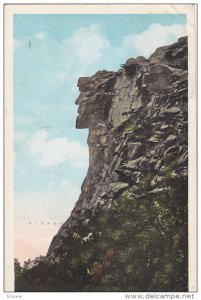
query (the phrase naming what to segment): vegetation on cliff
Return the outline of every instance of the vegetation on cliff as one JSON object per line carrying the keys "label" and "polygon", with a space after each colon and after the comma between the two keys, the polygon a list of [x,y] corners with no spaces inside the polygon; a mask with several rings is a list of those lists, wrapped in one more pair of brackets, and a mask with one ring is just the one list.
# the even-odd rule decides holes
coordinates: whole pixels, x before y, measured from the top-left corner
{"label": "vegetation on cliff", "polygon": [[[92,213],[88,211],[90,220],[85,228],[81,228],[81,224],[78,224],[77,235],[76,231],[63,241],[62,247],[58,248],[54,259],[42,261],[31,269],[22,268],[16,263],[16,291],[144,291],[146,286],[146,291],[188,291],[188,283],[187,263],[188,259],[187,242],[187,183],[183,180],[173,180],[168,178],[170,189],[158,194],[153,194],[137,199],[131,193],[123,192],[108,211],[101,209]],[[83,237],[89,236],[88,240]]]}
{"label": "vegetation on cliff", "polygon": [[78,84],[81,93],[76,103],[80,105],[76,128],[89,128],[89,135],[88,139],[90,158],[88,173],[82,186],[82,191],[69,219],[64,223],[52,241],[46,257],[27,263],[22,269],[16,259],[15,264],[15,291],[128,291],[132,292],[159,291],[181,292],[188,291],[188,101],[187,38],[181,38],[177,43],[157,49],[149,59],[129,59],[118,72],[99,71],[91,77],[80,78]]}

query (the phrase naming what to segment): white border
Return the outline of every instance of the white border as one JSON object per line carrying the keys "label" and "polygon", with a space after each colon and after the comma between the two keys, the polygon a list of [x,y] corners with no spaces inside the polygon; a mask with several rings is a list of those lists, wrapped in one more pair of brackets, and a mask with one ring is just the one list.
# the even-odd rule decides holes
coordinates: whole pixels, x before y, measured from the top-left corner
{"label": "white border", "polygon": [[[189,172],[191,179],[189,193],[190,199],[196,199],[196,184],[197,179],[196,162],[195,157],[197,156],[196,139],[196,120],[197,113],[196,100],[197,98],[195,80],[196,79],[195,68],[196,57],[195,44],[196,38],[194,13],[192,10],[193,5],[181,5],[188,2],[184,2],[178,5],[176,4],[171,5],[167,4],[156,5],[150,4],[146,5],[142,5],[143,1],[137,5],[127,5],[127,6],[120,2],[120,5],[108,4],[106,8],[103,4],[104,2],[90,6],[89,3],[81,6],[81,12],[79,5],[73,4],[57,5],[50,5],[47,11],[47,5],[6,5],[6,11],[11,19],[12,13],[41,13],[45,14],[54,13],[58,14],[73,13],[98,13],[106,13],[110,14],[115,13],[186,13],[188,16],[188,31],[191,36],[194,35],[193,40],[189,41],[189,70],[190,86],[194,88],[189,89],[189,111],[191,111],[189,122]],[[12,157],[9,149],[12,149],[12,113],[12,91],[5,86],[5,97],[6,101],[5,110],[5,124],[6,128],[5,137],[5,158],[6,164],[5,173],[5,177],[10,179],[6,181],[5,188],[6,200],[5,204],[6,208],[5,216],[6,220],[6,230],[5,253],[13,258],[11,247],[8,246],[12,240],[12,221],[13,219],[11,214],[12,200],[12,192],[10,188],[12,185]],[[189,201],[189,252],[191,252],[189,259],[190,271],[189,285],[192,291],[197,290],[197,280],[196,276],[197,260],[197,248],[196,244],[197,238],[197,219],[196,215],[192,215],[191,211],[197,212],[197,201]],[[10,24],[6,24],[6,31],[9,32],[9,37],[6,33],[5,46],[6,52],[5,50],[6,57],[12,57],[12,48],[9,44],[12,40],[12,23],[10,19]],[[8,259],[5,263],[6,270],[10,270],[5,273],[5,290],[10,291],[13,289],[13,284],[10,285],[8,279],[10,276],[11,264]],[[12,78],[12,60],[9,59],[9,61],[5,66],[5,78],[9,77]],[[77,3],[85,4],[82,1],[77,1]],[[142,6],[146,6],[147,10],[146,12]],[[10,282],[13,282],[13,273]],[[6,82],[12,85],[10,80]],[[35,1],[35,3],[40,3],[39,1]],[[51,4],[50,0],[47,4]],[[7,108],[8,101],[10,103]],[[114,1],[117,3],[120,1]]]}

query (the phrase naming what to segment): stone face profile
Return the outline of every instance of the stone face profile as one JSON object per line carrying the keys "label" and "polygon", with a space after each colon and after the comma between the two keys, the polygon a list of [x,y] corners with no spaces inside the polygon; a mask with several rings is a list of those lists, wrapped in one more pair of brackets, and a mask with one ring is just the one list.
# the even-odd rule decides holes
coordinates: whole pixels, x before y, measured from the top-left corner
{"label": "stone face profile", "polygon": [[[60,229],[58,236],[71,227],[71,220],[76,223],[76,217],[83,216],[86,208],[95,209],[99,200],[103,201],[106,207],[114,200],[109,196],[113,193],[112,186],[121,186],[130,191],[134,191],[138,194],[142,193],[144,182],[142,177],[152,170],[155,175],[149,188],[155,188],[166,174],[162,171],[166,166],[165,160],[168,152],[180,157],[172,170],[172,176],[187,176],[187,143],[181,144],[181,134],[187,134],[188,87],[187,82],[187,37],[179,39],[175,44],[159,48],[150,56],[149,60],[142,57],[127,59],[122,72],[116,72],[100,71],[91,77],[81,77],[78,82],[80,94],[76,102],[79,107],[76,128],[89,128],[89,135],[88,139],[90,156],[88,173],[82,188],[82,192],[69,220]],[[135,66],[135,72],[131,76],[126,73],[129,66]],[[51,245],[47,255],[53,255],[55,248]]]}
{"label": "stone face profile", "polygon": [[[51,243],[45,261],[54,261],[58,259],[69,261],[59,267],[66,272],[73,282],[79,278],[79,284],[73,286],[76,291],[188,291],[188,135],[188,48],[187,37],[182,37],[175,44],[158,48],[148,59],[141,56],[128,59],[117,72],[101,71],[90,77],[80,77],[78,83],[80,94],[75,103],[79,106],[76,124],[77,129],[89,128],[88,142],[89,148],[89,168],[81,189],[81,193],[69,218],[61,227]],[[71,290],[71,281],[66,279],[65,291]]]}

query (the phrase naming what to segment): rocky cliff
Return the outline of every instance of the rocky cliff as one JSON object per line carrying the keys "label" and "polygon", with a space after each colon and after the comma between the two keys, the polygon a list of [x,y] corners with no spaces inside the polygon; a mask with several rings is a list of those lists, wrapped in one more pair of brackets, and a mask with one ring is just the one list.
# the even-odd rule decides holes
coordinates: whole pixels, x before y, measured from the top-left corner
{"label": "rocky cliff", "polygon": [[79,107],[76,128],[89,128],[88,144],[89,148],[89,167],[87,175],[83,183],[80,196],[69,218],[62,226],[50,245],[43,268],[45,270],[53,270],[48,283],[47,278],[36,284],[35,290],[96,291],[188,291],[188,212],[187,208],[188,198],[188,58],[187,37],[182,37],[175,44],[158,48],[147,60],[143,56],[128,59],[118,72],[100,71],[91,77],[81,77],[78,82],[80,94],[76,102]]}

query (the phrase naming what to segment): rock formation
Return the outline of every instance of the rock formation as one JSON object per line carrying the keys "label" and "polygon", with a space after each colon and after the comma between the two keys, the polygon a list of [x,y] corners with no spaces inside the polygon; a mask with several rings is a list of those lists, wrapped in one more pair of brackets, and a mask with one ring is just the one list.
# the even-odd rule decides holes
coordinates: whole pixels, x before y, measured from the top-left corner
{"label": "rock formation", "polygon": [[[78,84],[80,94],[76,102],[79,107],[76,128],[89,128],[88,144],[89,148],[89,167],[87,175],[83,183],[80,196],[70,216],[53,239],[48,251],[45,263],[65,260],[69,256],[69,268],[66,274],[71,271],[70,276],[63,288],[55,286],[52,278],[52,290],[93,291],[188,291],[188,249],[187,245],[188,219],[187,209],[188,195],[188,135],[188,62],[187,37],[182,37],[175,44],[158,48],[147,60],[143,56],[128,59],[118,72],[100,71],[91,77],[83,77],[79,79]],[[84,267],[82,276],[76,286],[75,279],[80,276],[74,270],[80,266]],[[72,261],[76,262],[73,270]]]}

